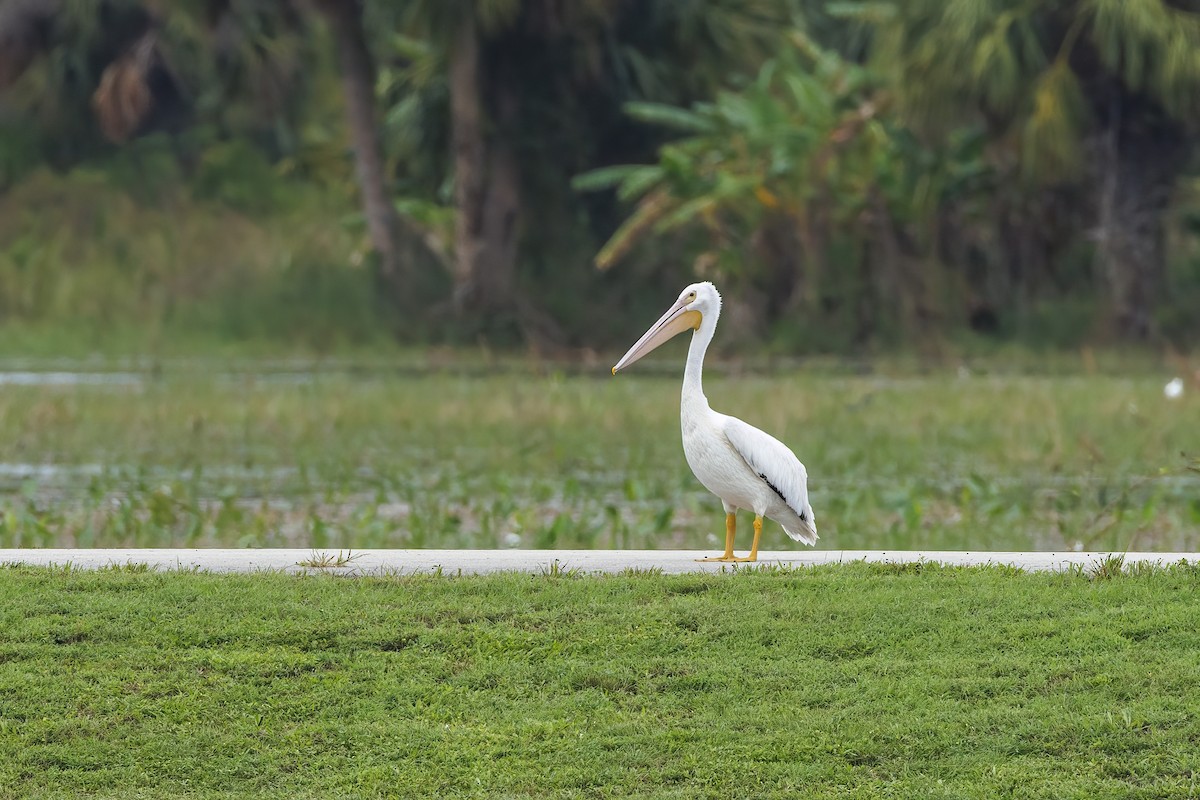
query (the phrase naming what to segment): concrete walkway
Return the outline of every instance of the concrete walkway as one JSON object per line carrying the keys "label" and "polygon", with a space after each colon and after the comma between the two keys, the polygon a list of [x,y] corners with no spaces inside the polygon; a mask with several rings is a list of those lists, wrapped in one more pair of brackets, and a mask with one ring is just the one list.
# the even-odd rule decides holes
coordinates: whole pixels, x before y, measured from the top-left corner
{"label": "concrete walkway", "polygon": [[[627,570],[660,570],[664,573],[717,572],[732,565],[696,562],[696,558],[717,554],[712,551],[553,550],[358,550],[352,551],[293,549],[0,549],[0,564],[65,565],[87,570],[114,565],[143,564],[162,570],[198,570],[222,573],[245,573],[262,571],[319,572],[353,575],[431,573],[438,571],[450,575],[516,571],[536,574],[561,569],[592,573],[617,573]],[[1122,556],[1126,564],[1141,562],[1163,565],[1182,562],[1200,563],[1200,553],[1009,552],[808,550],[760,553],[759,565],[803,566],[856,561],[891,563],[932,562],[949,565],[1008,565],[1035,571],[1062,571],[1077,565],[1089,569],[1111,556]]]}

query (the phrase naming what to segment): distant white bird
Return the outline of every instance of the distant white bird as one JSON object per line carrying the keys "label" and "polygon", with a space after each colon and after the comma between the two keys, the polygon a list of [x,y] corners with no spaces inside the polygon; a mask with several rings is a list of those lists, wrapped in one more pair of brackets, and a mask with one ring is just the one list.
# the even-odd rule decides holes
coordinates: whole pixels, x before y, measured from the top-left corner
{"label": "distant white bird", "polygon": [[1176,377],[1164,386],[1164,396],[1169,399],[1176,399],[1183,395],[1184,389],[1184,383],[1181,377]]}
{"label": "distant white bird", "polygon": [[[812,546],[818,538],[813,511],[808,498],[806,469],[787,446],[766,433],[738,419],[712,410],[702,390],[702,369],[704,356],[714,334],[721,308],[721,297],[712,283],[702,282],[687,286],[674,304],[631,348],[612,369],[613,374],[629,366],[677,334],[687,330],[693,330],[685,371],[681,397],[681,420],[683,447],[687,462],[702,484],[721,499],[726,513],[726,539],[724,555],[700,560],[730,562],[757,561],[763,517],[776,520],[791,538]],[[734,556],[737,509],[747,509],[755,511],[753,546],[747,557]]]}

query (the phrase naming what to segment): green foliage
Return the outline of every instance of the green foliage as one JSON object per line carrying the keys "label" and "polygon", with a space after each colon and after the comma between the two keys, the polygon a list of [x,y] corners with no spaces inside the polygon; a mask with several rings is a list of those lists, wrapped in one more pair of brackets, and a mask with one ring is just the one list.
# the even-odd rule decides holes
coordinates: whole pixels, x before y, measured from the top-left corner
{"label": "green foliage", "polygon": [[274,168],[262,152],[245,140],[233,140],[228,142],[218,143],[206,149],[197,164],[192,182],[193,194],[199,199],[245,213],[260,214],[277,210],[294,194],[294,189],[278,179]]}
{"label": "green foliage", "polygon": [[0,190],[4,190],[16,183],[30,171],[36,168],[40,153],[39,138],[36,133],[18,122],[0,119]]}
{"label": "green foliage", "polygon": [[[1125,276],[1150,275],[1142,294],[1156,342],[1184,349],[1196,340],[1196,245],[1193,132],[1200,119],[1200,21],[1166,0],[1076,0],[1058,4],[981,0],[825,3],[821,0],[715,0],[709,3],[509,0],[390,3],[371,1],[362,6],[377,78],[387,186],[408,226],[450,261],[455,229],[449,78],[456,34],[471,22],[481,42],[485,134],[511,144],[520,162],[517,283],[524,307],[547,312],[564,332],[559,343],[586,349],[620,340],[684,280],[716,277],[740,311],[725,323],[783,353],[919,346],[926,352],[966,336],[1072,346],[1104,336],[1103,309]],[[461,341],[505,325],[417,320],[385,327],[370,291],[446,296],[454,276],[428,265],[406,290],[369,279],[373,261],[357,197],[337,56],[322,16],[312,4],[255,0],[227,3],[108,0],[6,4],[0,30],[0,205],[13,222],[0,238],[0,302],[7,326],[114,331],[153,341],[179,321],[276,340],[292,337],[299,314],[251,313],[257,303],[286,303],[324,321],[319,337],[345,323],[344,341],[374,340],[368,328]],[[104,125],[140,95],[98,91],[114,84],[148,90],[149,104],[122,138]],[[1147,265],[1113,256],[1114,244],[1140,233],[1128,252],[1155,252],[1161,233],[1170,244]],[[1133,198],[1134,210],[1110,208],[1102,226],[1099,211],[1113,198]],[[314,254],[298,260],[289,241],[312,238]],[[46,192],[47,170],[79,186]],[[512,96],[518,113],[502,123],[496,103]],[[622,269],[597,275],[588,262]]]}
{"label": "green foliage", "polygon": [[[182,185],[178,164],[166,139],[147,139],[123,151],[101,168],[78,168],[64,175],[38,170],[0,198],[0,311],[9,327],[70,321],[66,326],[100,342],[111,330],[134,324],[151,340],[138,349],[149,349],[169,331],[204,331],[208,337],[283,339],[310,342],[365,341],[381,335],[374,290],[366,270],[349,265],[355,242],[341,226],[312,226],[329,207],[311,188],[277,175],[256,150],[237,145],[219,145],[203,155],[192,192]],[[256,219],[238,210],[260,212]]]}
{"label": "green foliage", "polygon": [[1090,37],[1108,68],[1119,75],[1134,91],[1147,91],[1171,113],[1200,123],[1200,102],[1196,99],[1200,84],[1200,20],[1193,9],[1179,7],[1163,0],[1089,0],[1075,13],[1091,15]]}
{"label": "green foliage", "polygon": [[1200,83],[1200,25],[1194,14],[1160,0],[1074,0],[1059,7],[1002,0],[917,0],[903,3],[839,3],[839,11],[872,27],[875,39],[873,58],[881,73],[890,76],[900,108],[925,129],[942,131],[981,110],[1001,133],[1019,131],[1026,174],[1048,182],[1078,177],[1082,168],[1081,141],[1091,129],[1093,106],[1105,106],[1094,59],[1133,92],[1144,93],[1180,119],[1200,122],[1200,109],[1195,100]]}
{"label": "green foliage", "polygon": [[1194,684],[1196,680],[1195,570],[1182,568],[1090,581],[1086,576],[1017,574],[1001,569],[892,569],[850,564],[796,572],[747,571],[713,576],[569,577],[569,568],[546,576],[360,578],[159,574],[121,567],[101,572],[13,567],[0,570],[0,785],[16,796],[188,797],[473,797],[678,796],[986,798],[1015,794],[1029,797],[1188,796],[1197,768]]}
{"label": "green foliage", "polygon": [[[949,203],[964,215],[970,214],[985,171],[978,137],[962,134],[940,152],[922,146],[916,139],[887,120],[871,74],[797,34],[792,49],[767,62],[754,81],[738,92],[721,92],[714,102],[698,104],[691,110],[644,104],[629,107],[629,112],[642,120],[685,130],[692,135],[662,147],[657,165],[642,167],[609,167],[578,177],[575,188],[594,191],[616,184],[621,199],[639,199],[638,206],[599,253],[595,262],[604,270],[628,255],[639,241],[687,229],[703,231],[694,254],[697,272],[720,279],[723,285],[791,284],[787,311],[803,310],[815,326],[851,330],[854,321],[822,318],[823,308],[849,307],[867,291],[853,276],[863,261],[880,260],[865,242],[893,239],[892,251],[899,251],[901,236],[911,243],[912,251],[899,257],[937,262],[939,255],[930,222]],[[895,308],[894,298],[883,298],[873,313],[877,327]],[[899,270],[899,264],[885,262],[867,269]],[[848,345],[824,339],[816,347]],[[882,258],[895,262],[899,256],[885,251]],[[904,295],[911,289],[901,284],[893,290]],[[782,261],[792,274],[780,275]]]}
{"label": "green foliage", "polygon": [[297,252],[272,266],[270,271],[230,277],[203,306],[182,321],[185,327],[195,330],[209,326],[236,341],[285,341],[314,352],[336,351],[346,346],[369,344],[386,338],[386,329],[372,276],[367,270],[320,260],[308,253]]}
{"label": "green foliage", "polygon": [[643,102],[631,102],[624,108],[631,117],[642,122],[671,128],[690,133],[715,133],[713,121],[700,114],[688,110],[655,103]]}

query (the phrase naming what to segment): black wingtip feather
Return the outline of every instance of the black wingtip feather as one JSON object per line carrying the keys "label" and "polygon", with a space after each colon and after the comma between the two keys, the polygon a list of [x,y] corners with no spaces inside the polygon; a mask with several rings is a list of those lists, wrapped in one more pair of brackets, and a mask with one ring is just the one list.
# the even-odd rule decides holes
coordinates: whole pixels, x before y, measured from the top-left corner
{"label": "black wingtip feather", "polygon": [[[787,498],[784,495],[763,473],[759,473],[759,477],[763,479],[772,490],[786,503],[788,502]],[[803,520],[803,515],[800,516]]]}

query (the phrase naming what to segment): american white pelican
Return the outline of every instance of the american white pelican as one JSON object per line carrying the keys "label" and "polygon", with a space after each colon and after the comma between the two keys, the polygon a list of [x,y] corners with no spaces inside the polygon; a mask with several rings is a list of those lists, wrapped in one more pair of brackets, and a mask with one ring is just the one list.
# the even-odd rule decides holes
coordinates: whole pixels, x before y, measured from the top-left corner
{"label": "american white pelican", "polygon": [[[683,449],[689,466],[702,484],[721,499],[726,513],[726,538],[724,555],[700,560],[730,562],[757,561],[763,516],[777,521],[791,538],[813,546],[818,537],[807,490],[807,474],[804,466],[786,445],[764,432],[736,418],[711,410],[702,388],[703,358],[714,334],[721,307],[721,297],[711,282],[700,282],[686,287],[672,307],[647,331],[611,369],[614,375],[679,333],[691,329],[693,333],[687,359],[681,396],[681,420]],[[737,509],[747,509],[755,511],[753,546],[747,557],[735,557],[734,552]]]}

